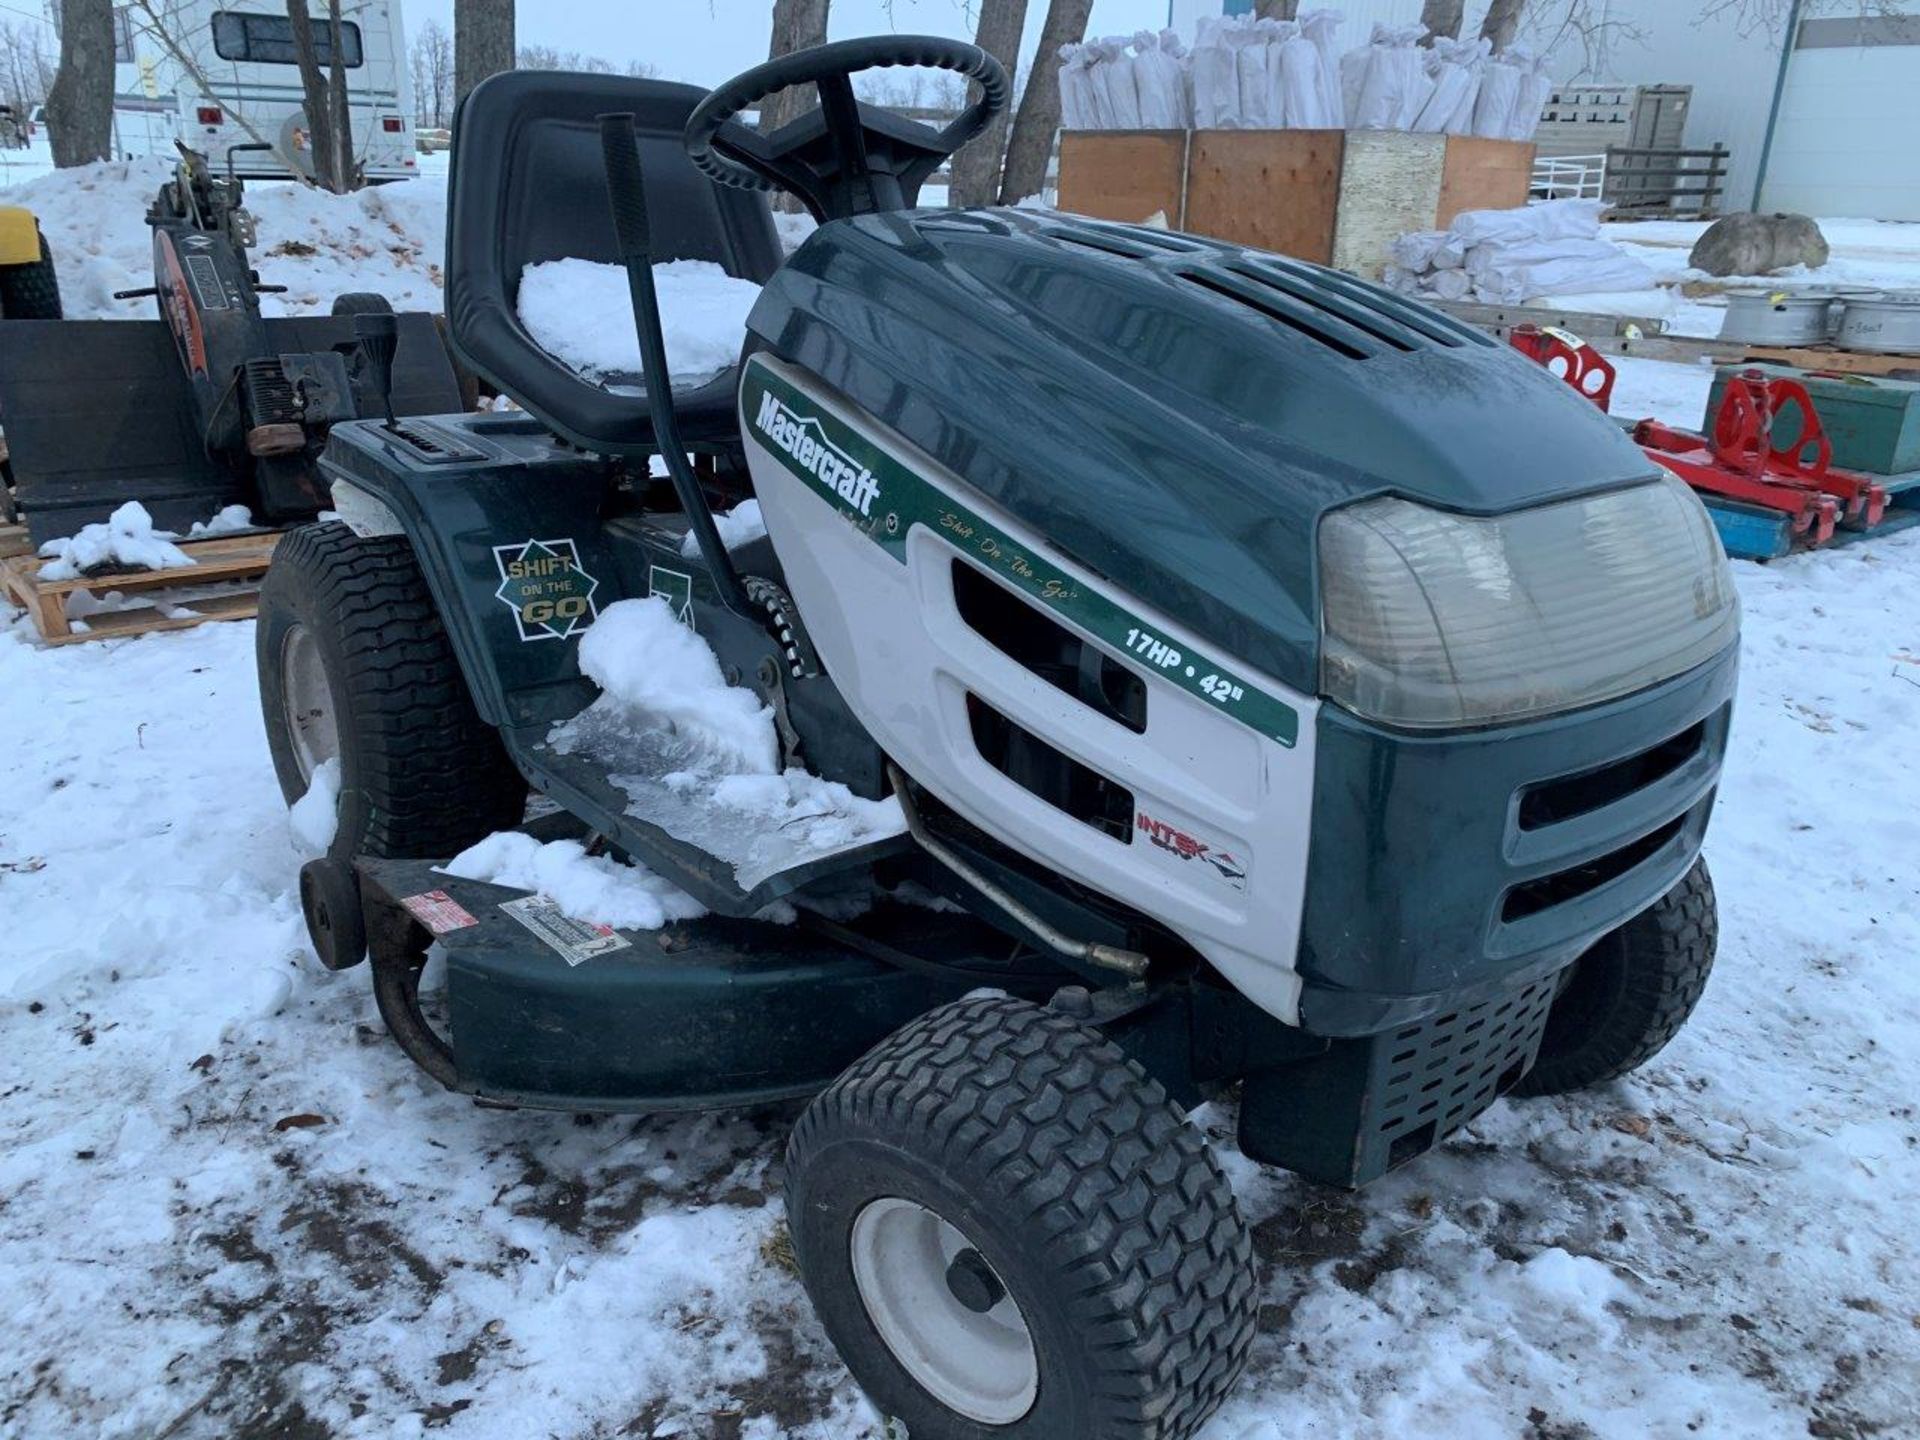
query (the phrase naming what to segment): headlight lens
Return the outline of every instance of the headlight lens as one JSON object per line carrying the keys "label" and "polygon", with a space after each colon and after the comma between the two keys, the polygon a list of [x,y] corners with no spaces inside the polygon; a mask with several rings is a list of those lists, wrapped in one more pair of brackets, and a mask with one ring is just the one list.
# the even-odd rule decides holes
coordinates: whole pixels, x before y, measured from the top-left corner
{"label": "headlight lens", "polygon": [[1645,485],[1488,518],[1454,515],[1391,497],[1330,512],[1319,536],[1323,617],[1322,686],[1325,696],[1361,714],[1398,726],[1426,728],[1471,725],[1547,714],[1620,696],[1679,674],[1718,653],[1737,634],[1739,609],[1728,563],[1706,509],[1681,481],[1671,475]]}

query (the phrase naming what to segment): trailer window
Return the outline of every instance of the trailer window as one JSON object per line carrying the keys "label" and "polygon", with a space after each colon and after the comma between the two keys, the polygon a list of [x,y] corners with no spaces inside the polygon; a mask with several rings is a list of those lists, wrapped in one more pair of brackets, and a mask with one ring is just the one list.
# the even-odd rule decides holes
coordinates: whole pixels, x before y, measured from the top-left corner
{"label": "trailer window", "polygon": [[[212,26],[216,53],[224,60],[271,64],[298,64],[292,19],[284,16],[224,11],[215,13]],[[353,22],[342,22],[343,60],[346,68],[358,68],[363,62],[360,27]],[[332,65],[331,27],[317,18],[311,25],[317,59],[322,68]]]}

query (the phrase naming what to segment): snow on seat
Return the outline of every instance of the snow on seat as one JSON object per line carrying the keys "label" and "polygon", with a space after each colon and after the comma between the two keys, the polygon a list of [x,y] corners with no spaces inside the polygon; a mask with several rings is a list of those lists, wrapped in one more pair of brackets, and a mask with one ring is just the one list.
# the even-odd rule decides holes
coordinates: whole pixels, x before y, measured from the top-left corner
{"label": "snow on seat", "polygon": [[[615,393],[644,394],[640,350],[627,275],[622,265],[565,257],[527,265],[523,271],[517,297],[519,319],[539,346],[582,377]],[[698,387],[732,367],[740,356],[748,313],[760,294],[760,285],[728,274],[719,264],[698,260],[678,260],[653,266],[669,363],[676,390]]]}

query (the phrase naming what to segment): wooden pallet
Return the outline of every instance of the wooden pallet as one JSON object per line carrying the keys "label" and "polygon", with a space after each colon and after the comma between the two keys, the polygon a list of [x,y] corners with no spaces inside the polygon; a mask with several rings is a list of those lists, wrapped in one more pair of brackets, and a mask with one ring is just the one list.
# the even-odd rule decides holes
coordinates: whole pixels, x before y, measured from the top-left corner
{"label": "wooden pallet", "polygon": [[31,554],[33,548],[24,524],[0,524],[0,560]]}
{"label": "wooden pallet", "polygon": [[1789,365],[1803,370],[1899,377],[1920,374],[1920,355],[1878,354],[1824,347],[1785,347],[1665,334],[1667,321],[1557,310],[1549,306],[1498,306],[1468,302],[1452,302],[1423,297],[1422,302],[1504,340],[1517,325],[1553,326],[1579,335],[1603,354],[1681,362],[1770,363]]}
{"label": "wooden pallet", "polygon": [[[0,592],[28,611],[42,640],[51,645],[188,628],[211,621],[247,619],[256,615],[259,579],[267,572],[281,534],[262,533],[177,542],[197,563],[166,569],[48,581],[39,577],[47,562],[30,553],[0,559]],[[90,615],[76,623],[67,613],[68,596],[83,591],[100,597],[110,592],[151,596],[157,604]],[[233,582],[254,582],[216,595],[179,598],[168,593]],[[159,605],[188,613],[170,614]]]}

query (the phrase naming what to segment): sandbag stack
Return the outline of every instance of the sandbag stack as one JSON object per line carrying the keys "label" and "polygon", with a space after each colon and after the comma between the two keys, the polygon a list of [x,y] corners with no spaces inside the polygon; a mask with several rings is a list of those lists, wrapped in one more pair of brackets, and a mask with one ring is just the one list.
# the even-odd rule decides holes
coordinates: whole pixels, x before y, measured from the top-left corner
{"label": "sandbag stack", "polygon": [[1368,43],[1339,55],[1340,11],[1314,10],[1295,21],[1216,16],[1202,17],[1190,53],[1171,29],[1063,46],[1060,77],[1064,128],[1072,130],[1151,129],[1341,129],[1409,131],[1525,141],[1532,138],[1553,84],[1542,60],[1517,47],[1495,57],[1484,40],[1437,39],[1427,48],[1425,27],[1374,25]]}
{"label": "sandbag stack", "polygon": [[1658,279],[1648,267],[1599,235],[1605,201],[1567,198],[1514,209],[1470,211],[1459,215],[1447,230],[1415,232],[1401,236],[1392,246],[1393,262],[1383,275],[1387,284],[1406,293],[1437,299],[1512,305],[1554,295],[1636,291],[1655,288]]}

